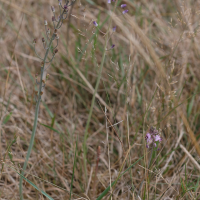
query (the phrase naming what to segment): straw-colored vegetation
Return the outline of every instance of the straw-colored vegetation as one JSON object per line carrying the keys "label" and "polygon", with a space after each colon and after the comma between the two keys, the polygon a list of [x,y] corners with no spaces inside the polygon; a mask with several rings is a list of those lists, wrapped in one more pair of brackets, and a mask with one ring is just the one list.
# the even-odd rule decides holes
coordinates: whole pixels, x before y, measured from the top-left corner
{"label": "straw-colored vegetation", "polygon": [[[129,0],[119,1],[115,11],[111,12],[114,8],[115,3],[108,4],[106,0],[76,0],[74,6],[70,8],[68,18],[58,32],[60,38],[57,54],[47,72],[50,76],[45,88],[39,114],[38,123],[34,144],[25,174],[23,185],[23,193],[24,199],[47,199],[47,194],[53,199],[89,199],[93,200],[106,199],[157,199],[169,200],[176,199],[200,199],[200,159],[200,47],[199,23],[200,5],[199,1],[188,0],[184,2],[179,0],[170,1],[158,0]],[[0,199],[12,200],[19,199],[19,179],[30,141],[33,124],[35,108],[35,74],[40,72],[41,62],[34,53],[32,41],[35,37],[37,41],[36,47],[40,55],[45,56],[41,40],[44,35],[44,22],[46,18],[52,33],[53,29],[51,22],[52,15],[50,6],[54,5],[57,13],[58,9],[57,0],[27,0],[0,0],[0,150],[1,166]],[[145,135],[152,126],[159,130],[163,140],[156,149],[146,148]],[[92,100],[99,75],[100,80],[95,97],[94,106],[92,110]],[[123,3],[127,5],[128,13],[122,14],[123,8],[119,7]],[[106,41],[110,36],[106,49],[104,54]],[[112,29],[116,25],[116,32],[112,33]],[[98,23],[98,28],[94,26],[93,21]],[[99,72],[102,65],[102,74]],[[110,49],[114,43],[114,48]]]}

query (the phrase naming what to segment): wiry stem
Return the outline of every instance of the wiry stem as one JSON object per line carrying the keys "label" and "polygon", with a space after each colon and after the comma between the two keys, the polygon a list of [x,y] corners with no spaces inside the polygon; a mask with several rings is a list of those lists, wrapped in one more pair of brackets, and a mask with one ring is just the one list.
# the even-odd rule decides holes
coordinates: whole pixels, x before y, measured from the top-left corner
{"label": "wiry stem", "polygon": [[[41,68],[40,82],[37,101],[35,111],[35,115],[33,128],[31,136],[31,138],[28,150],[25,161],[23,167],[23,171],[22,169],[21,174],[19,186],[20,200],[23,200],[23,190],[22,186],[23,178],[25,172],[31,152],[33,147],[34,141],[37,125],[39,112],[39,108],[40,104],[42,91],[44,87],[43,80],[42,82],[43,78],[45,69],[45,65],[47,62],[46,62],[50,48],[47,48],[46,51],[44,58],[45,59],[43,59],[37,55],[37,52],[36,55],[42,60],[43,60],[43,65]],[[62,17],[65,11],[64,9],[57,24],[55,28],[55,23],[54,25],[55,29],[59,29],[57,28],[60,27],[60,22],[61,24]],[[49,42],[48,47],[51,47],[52,43],[55,38],[55,35],[54,32]],[[54,58],[55,54],[54,54],[53,58],[49,61],[50,62]],[[35,48],[35,45],[34,46]]]}
{"label": "wiry stem", "polygon": [[[107,52],[106,49],[108,42],[108,34],[106,34],[106,36],[104,48],[102,57],[101,62],[100,68],[98,74],[98,76],[95,88],[92,99],[91,104],[91,105],[88,118],[86,125],[85,131],[84,134],[83,148],[84,162],[84,167],[86,183],[86,185],[88,181],[87,174],[87,157],[86,159],[87,153],[87,148],[86,144],[88,133],[88,131],[91,119],[94,106],[95,98],[99,85],[103,68],[104,64],[105,57]],[[112,21],[112,18],[110,18],[108,26],[108,30],[110,29]],[[115,11],[118,0],[115,3],[115,8],[114,6],[113,12]]]}

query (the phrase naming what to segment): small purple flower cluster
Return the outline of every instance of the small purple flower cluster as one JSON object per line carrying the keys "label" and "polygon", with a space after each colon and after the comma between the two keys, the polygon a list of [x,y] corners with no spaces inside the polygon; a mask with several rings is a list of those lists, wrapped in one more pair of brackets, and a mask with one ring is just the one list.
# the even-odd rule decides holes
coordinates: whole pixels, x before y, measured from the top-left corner
{"label": "small purple flower cluster", "polygon": [[145,138],[147,142],[147,143],[146,147],[149,148],[151,144],[152,145],[154,146],[152,147],[156,147],[157,146],[156,142],[160,143],[162,140],[161,136],[159,134],[158,130],[156,128],[152,127],[151,127],[149,131],[146,135]]}

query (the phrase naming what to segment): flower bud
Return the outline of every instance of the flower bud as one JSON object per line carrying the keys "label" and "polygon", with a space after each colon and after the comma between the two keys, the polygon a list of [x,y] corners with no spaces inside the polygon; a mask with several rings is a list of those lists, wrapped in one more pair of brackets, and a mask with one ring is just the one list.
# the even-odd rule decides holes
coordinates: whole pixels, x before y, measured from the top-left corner
{"label": "flower bud", "polygon": [[54,52],[55,55],[58,51],[58,49],[55,49]]}
{"label": "flower bud", "polygon": [[115,46],[114,43],[111,47],[112,50]]}
{"label": "flower bud", "polygon": [[64,5],[64,6],[65,11],[68,7],[67,5]]}
{"label": "flower bud", "polygon": [[43,92],[41,90],[40,95],[43,95]]}
{"label": "flower bud", "polygon": [[47,34],[50,34],[50,29],[48,27]]}
{"label": "flower bud", "polygon": [[58,0],[60,6],[62,4],[62,0]]}
{"label": "flower bud", "polygon": [[55,21],[55,17],[53,15],[52,17],[52,21]]}
{"label": "flower bud", "polygon": [[44,22],[45,27],[47,24],[48,24],[46,19]]}
{"label": "flower bud", "polygon": [[45,40],[43,36],[42,41],[44,44],[45,42]]}
{"label": "flower bud", "polygon": [[52,13],[53,12],[55,12],[55,10],[54,6],[51,6]]}
{"label": "flower bud", "polygon": [[36,44],[36,39],[34,39],[33,42],[33,44]]}
{"label": "flower bud", "polygon": [[125,14],[129,11],[127,10],[125,10],[121,13],[124,14]]}
{"label": "flower bud", "polygon": [[96,21],[93,21],[94,26],[97,27],[98,25]]}
{"label": "flower bud", "polygon": [[122,3],[121,8],[124,8],[128,5],[124,4],[123,4]]}

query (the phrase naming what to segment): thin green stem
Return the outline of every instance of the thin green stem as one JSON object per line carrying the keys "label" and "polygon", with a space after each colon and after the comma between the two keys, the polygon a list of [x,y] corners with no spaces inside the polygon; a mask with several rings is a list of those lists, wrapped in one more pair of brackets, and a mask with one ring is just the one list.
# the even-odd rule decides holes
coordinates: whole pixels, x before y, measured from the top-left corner
{"label": "thin green stem", "polygon": [[[22,183],[24,178],[23,178],[28,162],[33,147],[35,135],[37,127],[38,117],[39,113],[39,109],[41,100],[42,83],[43,78],[45,69],[45,65],[46,61],[50,48],[49,48],[46,51],[43,61],[44,64],[43,65],[41,69],[40,82],[38,94],[38,99],[36,104],[35,113],[34,123],[32,132],[31,137],[31,139],[29,145],[28,150],[21,174],[19,186],[20,200],[23,200],[23,188]],[[55,36],[54,32],[51,38],[49,43],[49,47],[53,44],[52,43],[55,37]],[[56,29],[59,27],[62,17],[60,17],[60,19],[57,24]],[[63,16],[63,13],[62,14]]]}
{"label": "thin green stem", "polygon": [[[87,151],[86,144],[88,133],[88,131],[90,123],[93,110],[94,106],[95,98],[100,81],[102,72],[105,59],[106,53],[106,49],[108,42],[109,37],[108,33],[111,26],[112,20],[112,18],[111,17],[109,21],[108,30],[106,36],[104,49],[102,57],[101,63],[97,80],[94,93],[93,94],[91,105],[87,122],[84,134],[83,148],[84,160],[84,167],[86,184],[86,186],[88,181],[87,174],[87,166],[86,168],[87,163],[86,159]],[[113,10],[113,12],[114,12],[118,1],[116,1],[115,6]]]}

